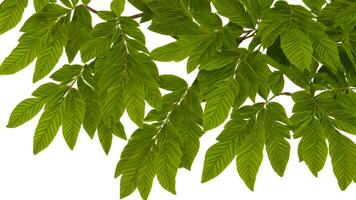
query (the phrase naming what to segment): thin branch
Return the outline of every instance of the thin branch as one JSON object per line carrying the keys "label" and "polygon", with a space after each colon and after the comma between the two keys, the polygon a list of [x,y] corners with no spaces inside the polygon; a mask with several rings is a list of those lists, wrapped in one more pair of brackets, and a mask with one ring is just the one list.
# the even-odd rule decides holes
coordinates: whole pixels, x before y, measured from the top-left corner
{"label": "thin branch", "polygon": [[98,11],[94,9],[87,5],[83,4],[83,6],[87,8],[90,12],[92,12],[96,14],[98,13]]}
{"label": "thin branch", "polygon": [[239,37],[243,40],[245,40],[252,37],[256,34],[256,31],[254,30],[251,30],[243,32],[246,33],[245,36],[241,37]]}
{"label": "thin branch", "polygon": [[134,19],[139,18],[140,18],[145,14],[143,13],[140,13],[130,16],[129,17]]}
{"label": "thin branch", "polygon": [[[83,6],[89,10],[89,11],[93,13],[98,14],[98,11],[95,9],[87,5],[83,4]],[[145,14],[143,13],[140,13],[133,15],[127,17],[135,19],[137,18],[140,18]]]}

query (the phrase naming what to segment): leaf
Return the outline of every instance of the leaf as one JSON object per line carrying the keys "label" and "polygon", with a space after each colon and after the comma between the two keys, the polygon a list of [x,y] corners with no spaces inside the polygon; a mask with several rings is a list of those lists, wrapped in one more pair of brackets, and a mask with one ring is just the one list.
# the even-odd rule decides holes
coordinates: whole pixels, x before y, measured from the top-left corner
{"label": "leaf", "polygon": [[338,49],[336,43],[331,40],[325,33],[319,32],[314,32],[311,38],[313,44],[314,54],[317,60],[326,65],[331,71],[335,71],[338,69],[343,68],[341,62],[340,64],[340,59]]}
{"label": "leaf", "polygon": [[25,8],[27,7],[28,1],[29,0],[19,0],[15,1],[11,0],[4,0],[0,5],[0,34],[2,34],[8,31],[16,26],[20,21],[24,12]]}
{"label": "leaf", "polygon": [[265,13],[261,22],[258,29],[258,33],[261,37],[261,43],[263,47],[267,48],[271,46],[278,38],[282,32],[286,27],[288,24],[290,17],[290,11],[288,7],[283,3],[277,4],[279,2],[277,2],[274,7],[269,10],[269,11]]}
{"label": "leaf", "polygon": [[302,71],[306,70],[310,70],[310,66],[312,61],[312,57],[313,49],[312,44],[308,36],[301,31],[295,28],[291,28],[283,31],[281,35],[281,46],[286,56],[292,64],[294,64],[298,69]]}
{"label": "leaf", "polygon": [[34,117],[40,112],[44,105],[45,101],[42,100],[44,99],[34,98],[28,98],[30,99],[26,99],[17,105],[13,111],[12,111],[7,127],[12,128],[18,127],[19,126],[30,120]]}
{"label": "leaf", "polygon": [[51,0],[34,0],[34,5],[36,12],[40,11],[40,10],[49,4]]}
{"label": "leaf", "polygon": [[209,130],[214,128],[218,126],[225,121],[230,112],[232,106],[239,89],[238,85],[234,79],[230,79],[223,82],[216,86],[216,88],[207,96],[206,103],[204,111],[204,129]]}
{"label": "leaf", "polygon": [[298,132],[301,132],[305,134],[300,142],[298,146],[298,151],[301,151],[302,155],[302,159],[307,165],[310,170],[314,175],[315,176],[317,176],[319,171],[322,169],[325,163],[327,155],[328,150],[325,139],[325,135],[324,134],[321,126],[319,122],[315,120],[311,121],[313,122],[306,122],[309,123],[299,129]]}
{"label": "leaf", "polygon": [[303,0],[304,3],[310,8],[314,10],[320,10],[322,7],[326,2],[325,0]]}
{"label": "leaf", "polygon": [[171,91],[186,90],[188,87],[187,83],[183,79],[173,75],[161,75],[160,78],[160,87],[167,90]]}
{"label": "leaf", "polygon": [[210,71],[218,69],[234,63],[238,60],[237,59],[236,55],[232,54],[232,55],[227,52],[221,52],[211,57],[208,61],[201,64],[200,69],[201,70],[205,70]]}
{"label": "leaf", "polygon": [[105,126],[105,124],[104,123],[100,123],[98,129],[98,134],[101,145],[105,153],[108,155],[111,148],[112,140],[112,134],[109,128]]}
{"label": "leaf", "polygon": [[81,47],[90,39],[90,34],[93,28],[92,27],[92,19],[91,15],[89,11],[86,7],[82,6],[77,6],[74,11],[72,20],[71,21],[68,25],[68,39],[65,48],[68,59],[70,63],[73,61]]}
{"label": "leaf", "polygon": [[278,95],[283,91],[284,85],[284,77],[282,72],[276,71],[277,72],[273,72],[269,77],[270,87],[273,93],[273,94]]}
{"label": "leaf", "polygon": [[47,108],[44,112],[39,120],[38,124],[36,128],[33,143],[33,154],[37,154],[43,150],[48,147],[55,137],[56,136],[61,125],[61,106],[62,105],[58,104],[56,106],[52,106]]}
{"label": "leaf", "polygon": [[279,104],[275,103],[269,103],[266,107],[265,119],[264,123],[265,127],[266,141],[266,148],[269,160],[274,170],[279,176],[283,176],[287,164],[289,159],[290,151],[290,144],[285,140],[290,138],[288,124],[290,123],[288,117],[287,117],[283,107]]}
{"label": "leaf", "polygon": [[156,171],[155,166],[156,156],[155,154],[151,154],[145,158],[144,159],[141,165],[141,167],[138,171],[137,176],[137,186],[142,198],[145,200],[148,199],[149,194],[151,190]]}
{"label": "leaf", "polygon": [[164,188],[171,193],[176,194],[175,183],[175,178],[177,173],[178,167],[179,169],[182,153],[179,144],[176,139],[177,135],[176,131],[172,125],[169,123],[163,128],[162,132],[167,135],[165,141],[158,145],[158,156],[155,164],[157,176],[159,182],[162,186]]}
{"label": "leaf", "polygon": [[68,83],[72,81],[72,80],[78,76],[79,76],[82,71],[83,67],[79,65],[65,65],[60,69],[56,71],[56,72],[51,75],[51,78],[56,81],[58,81],[64,83]]}
{"label": "leaf", "polygon": [[329,139],[330,144],[329,146],[330,150],[329,153],[331,157],[332,166],[333,166],[334,173],[338,181],[339,186],[341,190],[345,190],[353,181],[355,177],[356,173],[355,167],[356,163],[355,161],[356,155],[356,146],[354,142],[340,133],[335,130],[332,135]]}
{"label": "leaf", "polygon": [[144,89],[143,85],[139,80],[132,78],[127,85],[126,89],[125,90],[124,99],[126,107],[127,112],[133,122],[135,122],[137,126],[142,127],[143,125],[144,113],[145,115]]}
{"label": "leaf", "polygon": [[254,126],[251,131],[249,136],[243,141],[241,145],[238,149],[237,152],[236,165],[239,175],[243,180],[250,190],[254,191],[254,186],[257,174],[262,161],[263,155],[264,142],[263,129],[261,126],[264,124],[258,121],[255,128]]}
{"label": "leaf", "polygon": [[85,63],[94,58],[101,55],[103,53],[107,50],[108,50],[111,42],[110,41],[108,38],[95,38],[91,40],[90,40],[83,45],[80,50],[82,58],[82,61]]}
{"label": "leaf", "polygon": [[227,141],[219,142],[215,144],[211,147],[208,150],[205,157],[204,165],[202,177],[202,181],[203,183],[208,181],[214,178],[220,174],[232,161],[235,157],[237,152],[237,148],[236,141],[232,140],[233,141]]}
{"label": "leaf", "polygon": [[194,50],[198,47],[199,43],[194,38],[187,36],[181,36],[178,41],[159,47],[153,50],[150,55],[154,60],[159,61],[165,62],[174,61],[178,62],[183,60],[192,54]]}
{"label": "leaf", "polygon": [[244,8],[244,7],[239,1],[231,0],[219,1],[221,0],[212,0],[213,4],[217,10],[219,14],[229,18],[232,22],[237,24],[243,27],[251,27],[254,25],[253,24],[250,17]]}
{"label": "leaf", "polygon": [[59,22],[52,30],[48,35],[45,41],[45,45],[43,46],[42,46],[41,50],[37,59],[35,71],[33,78],[33,82],[36,82],[46,76],[55,66],[59,60],[62,54],[64,45],[67,41],[67,37],[68,33],[67,31],[67,27]]}
{"label": "leaf", "polygon": [[63,103],[63,119],[62,117],[63,124],[62,128],[63,132],[64,139],[65,139],[69,147],[69,148],[73,150],[76,143],[81,126],[82,123],[84,119],[85,111],[85,104],[80,94],[77,90],[73,89],[71,89],[68,93]]}
{"label": "leaf", "polygon": [[125,1],[127,0],[113,0],[111,4],[111,9],[117,16],[121,16],[121,15],[124,10],[125,6]]}
{"label": "leaf", "polygon": [[21,70],[30,64],[36,57],[40,51],[40,39],[38,35],[34,35],[30,33],[26,33],[19,39],[19,43],[18,45],[3,62],[0,67],[0,74],[13,74]]}

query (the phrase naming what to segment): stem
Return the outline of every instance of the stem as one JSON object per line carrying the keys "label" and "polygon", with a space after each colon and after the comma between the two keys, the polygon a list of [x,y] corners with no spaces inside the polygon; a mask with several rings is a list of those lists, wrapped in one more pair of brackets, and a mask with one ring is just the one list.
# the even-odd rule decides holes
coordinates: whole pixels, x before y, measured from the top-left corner
{"label": "stem", "polygon": [[256,34],[256,30],[252,29],[252,30],[245,31],[242,33],[246,33],[245,36],[241,37],[242,40],[245,40],[252,37]]}
{"label": "stem", "polygon": [[98,12],[98,11],[85,4],[82,5],[89,10],[91,12],[97,14]]}
{"label": "stem", "polygon": [[292,96],[293,93],[289,92],[283,92],[279,94],[273,96],[264,103],[265,105],[269,103],[270,101],[279,96]]}
{"label": "stem", "polygon": [[[95,9],[87,5],[83,4],[83,6],[89,10],[91,12],[95,14],[98,14],[98,11]],[[140,13],[133,15],[127,17],[135,19],[137,18],[140,18],[145,14],[143,13]]]}
{"label": "stem", "polygon": [[142,17],[144,14],[145,13],[140,13],[130,16],[129,17],[134,19]]}

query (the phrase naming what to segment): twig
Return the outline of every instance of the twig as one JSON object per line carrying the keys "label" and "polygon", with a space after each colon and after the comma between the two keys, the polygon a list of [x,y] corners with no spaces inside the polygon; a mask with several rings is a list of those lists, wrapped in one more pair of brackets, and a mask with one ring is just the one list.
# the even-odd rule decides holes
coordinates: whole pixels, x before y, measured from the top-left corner
{"label": "twig", "polygon": [[87,5],[83,4],[83,6],[87,8],[90,12],[92,12],[96,14],[98,13],[98,11],[94,9]]}
{"label": "twig", "polygon": [[130,16],[129,17],[134,19],[142,17],[144,14],[145,13],[141,13],[137,14]]}

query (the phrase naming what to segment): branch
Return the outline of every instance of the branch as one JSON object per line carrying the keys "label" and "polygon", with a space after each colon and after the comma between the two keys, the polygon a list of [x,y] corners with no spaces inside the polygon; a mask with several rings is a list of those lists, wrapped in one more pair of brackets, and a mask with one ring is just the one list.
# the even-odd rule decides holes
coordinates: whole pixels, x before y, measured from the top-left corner
{"label": "branch", "polygon": [[252,29],[253,30],[245,31],[243,32],[246,33],[245,36],[241,37],[239,37],[243,40],[245,40],[252,37],[256,34],[256,30]]}
{"label": "branch", "polygon": [[94,9],[87,5],[83,4],[83,6],[87,8],[90,12],[92,12],[96,14],[98,13],[98,11]]}
{"label": "branch", "polygon": [[[83,6],[89,10],[89,11],[93,13],[98,14],[98,11],[95,9],[87,5],[83,4]],[[138,18],[142,17],[144,14],[145,13],[140,13],[133,15],[127,17],[135,19]]]}
{"label": "branch", "polygon": [[129,17],[134,19],[142,17],[144,14],[145,13],[140,13],[130,16]]}

